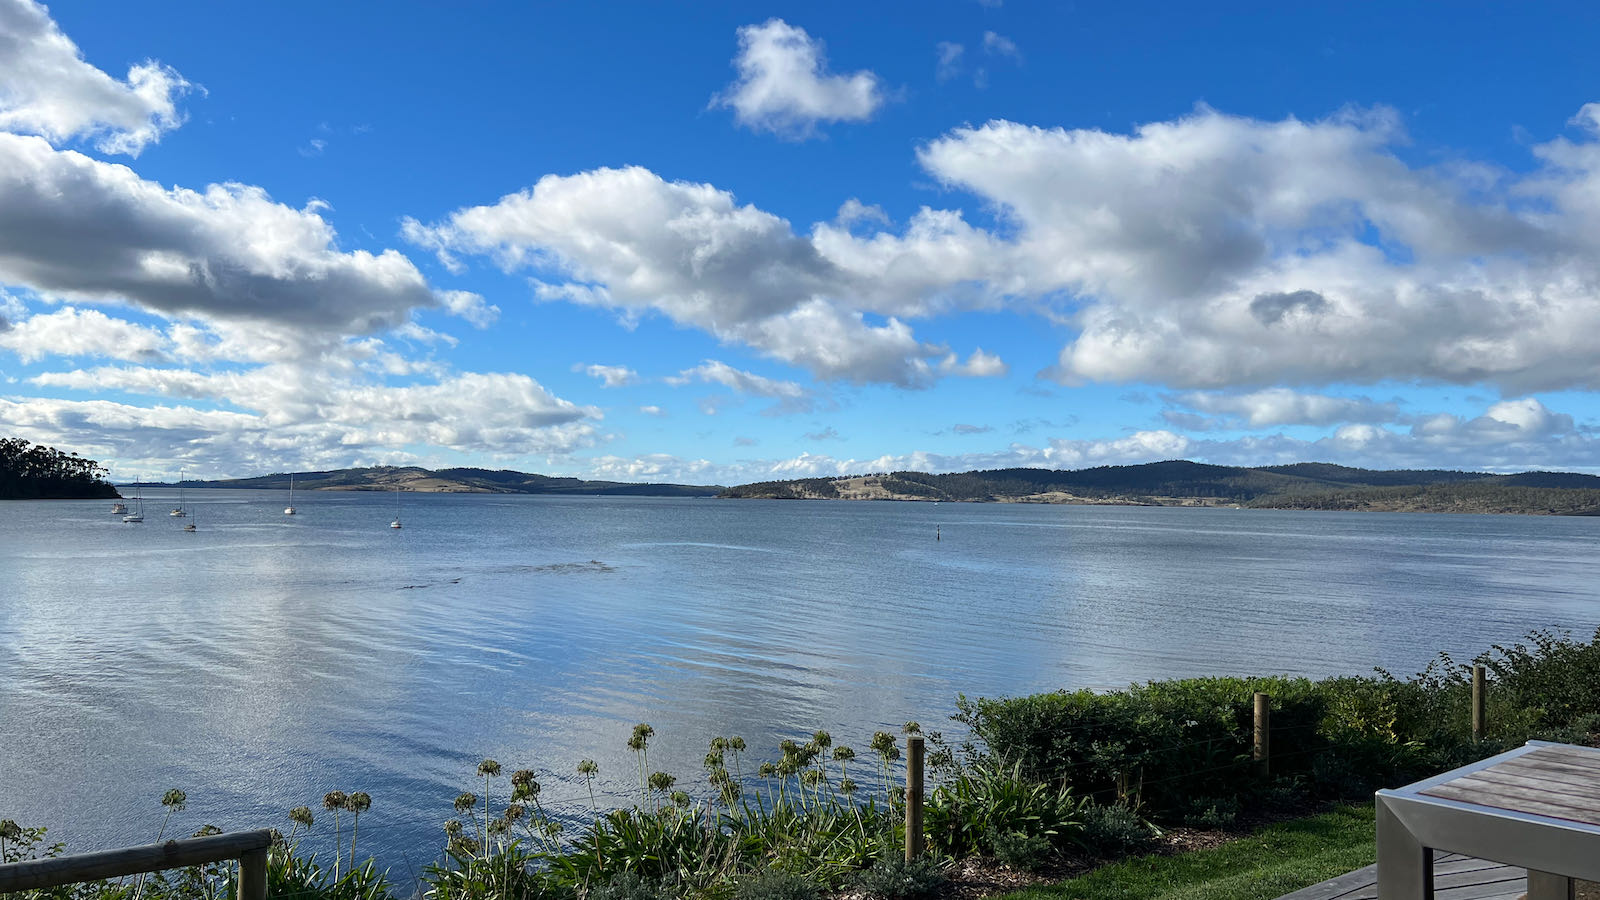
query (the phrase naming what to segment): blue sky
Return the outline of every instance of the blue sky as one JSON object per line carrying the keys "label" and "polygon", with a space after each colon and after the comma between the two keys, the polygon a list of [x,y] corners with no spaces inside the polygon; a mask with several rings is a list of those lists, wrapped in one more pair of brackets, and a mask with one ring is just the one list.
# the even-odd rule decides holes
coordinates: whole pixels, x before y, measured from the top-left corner
{"label": "blue sky", "polygon": [[1183,457],[1236,465],[1321,460],[1364,466],[1600,470],[1593,388],[1600,368],[1600,67],[1589,47],[1600,11],[1583,4],[1028,4],[995,0],[918,4],[158,4],[0,2],[0,430],[85,453],[112,466],[117,477],[226,476],[367,464],[479,465],[617,479],[725,482],[909,468],[946,471],[1019,465],[1071,468]]}

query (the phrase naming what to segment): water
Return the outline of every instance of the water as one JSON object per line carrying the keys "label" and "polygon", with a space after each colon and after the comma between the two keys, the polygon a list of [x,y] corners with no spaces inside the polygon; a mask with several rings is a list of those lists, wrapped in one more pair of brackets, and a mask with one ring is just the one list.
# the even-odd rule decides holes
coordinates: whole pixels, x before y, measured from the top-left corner
{"label": "water", "polygon": [[1570,627],[1586,637],[1600,621],[1600,519],[1049,506],[406,495],[403,530],[391,530],[393,494],[299,494],[297,517],[283,517],[284,495],[243,491],[189,491],[199,532],[184,534],[167,498],[146,497],[147,523],[124,526],[104,502],[0,503],[0,817],[48,826],[76,850],[149,842],[160,824],[162,791],[182,786],[190,803],[169,830],[188,834],[205,821],[228,829],[288,825],[284,813],[334,790],[368,790],[375,803],[362,822],[361,844],[403,879],[433,856],[456,793],[483,787],[472,775],[481,757],[540,771],[545,800],[569,812],[588,806],[588,790],[573,768],[585,756],[600,762],[600,804],[628,799],[636,762],[623,745],[635,721],[655,725],[648,761],[698,790],[701,760],[711,736],[742,734],[762,760],[777,741],[825,728],[863,753],[870,733],[914,719],[938,728],[958,693],[992,696],[1200,674],[1414,672],[1441,649],[1465,656],[1538,627]]}

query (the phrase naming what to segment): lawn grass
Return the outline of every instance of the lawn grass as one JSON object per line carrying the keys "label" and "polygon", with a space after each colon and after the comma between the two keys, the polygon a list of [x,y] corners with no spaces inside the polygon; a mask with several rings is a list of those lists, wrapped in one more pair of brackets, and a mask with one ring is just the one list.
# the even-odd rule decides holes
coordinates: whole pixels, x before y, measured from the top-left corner
{"label": "lawn grass", "polygon": [[1145,856],[1124,860],[1068,881],[1029,888],[1005,896],[1002,900],[1268,900],[1375,862],[1373,805],[1367,804],[1340,808],[1316,816],[1279,823],[1218,847],[1168,856]]}

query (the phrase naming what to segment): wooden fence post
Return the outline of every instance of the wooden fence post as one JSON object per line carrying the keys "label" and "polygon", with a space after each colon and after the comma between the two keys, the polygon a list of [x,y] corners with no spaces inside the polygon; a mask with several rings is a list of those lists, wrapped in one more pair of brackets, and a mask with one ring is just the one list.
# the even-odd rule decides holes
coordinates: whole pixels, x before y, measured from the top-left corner
{"label": "wooden fence post", "polygon": [[907,736],[906,802],[905,819],[905,860],[910,862],[922,855],[924,848],[923,817],[924,789],[924,738],[919,735]]}
{"label": "wooden fence post", "polygon": [[1475,664],[1472,671],[1471,722],[1472,737],[1474,741],[1481,741],[1486,733],[1486,672],[1483,664]]}
{"label": "wooden fence post", "polygon": [[1254,696],[1254,724],[1252,756],[1258,777],[1266,778],[1270,773],[1270,731],[1271,699],[1268,694],[1257,692]]}
{"label": "wooden fence post", "polygon": [[238,900],[266,900],[267,888],[268,848],[244,852],[240,856]]}

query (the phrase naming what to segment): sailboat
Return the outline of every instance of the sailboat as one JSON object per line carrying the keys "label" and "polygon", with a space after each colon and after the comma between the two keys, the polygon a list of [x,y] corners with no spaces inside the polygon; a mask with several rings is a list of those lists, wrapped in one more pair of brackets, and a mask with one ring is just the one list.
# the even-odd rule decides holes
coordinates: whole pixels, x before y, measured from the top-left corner
{"label": "sailboat", "polygon": [[169,516],[174,517],[185,517],[187,513],[184,508],[183,472],[180,470],[179,484],[180,494],[178,505],[169,512]]}
{"label": "sailboat", "polygon": [[290,477],[289,494],[289,500],[288,504],[284,510],[284,515],[296,515],[296,510],[293,504],[293,489],[294,479],[292,473]]}
{"label": "sailboat", "polygon": [[396,516],[389,526],[392,529],[401,529],[402,525],[400,517],[400,488],[397,484],[396,489]]}
{"label": "sailboat", "polygon": [[142,503],[142,490],[136,478],[135,487],[135,494],[136,512],[124,515],[122,521],[125,523],[142,523],[144,519]]}
{"label": "sailboat", "polygon": [[196,522],[197,516],[191,516],[189,522],[184,525],[183,530],[185,532],[193,533],[197,531],[197,527]]}

